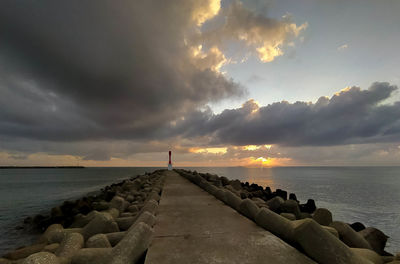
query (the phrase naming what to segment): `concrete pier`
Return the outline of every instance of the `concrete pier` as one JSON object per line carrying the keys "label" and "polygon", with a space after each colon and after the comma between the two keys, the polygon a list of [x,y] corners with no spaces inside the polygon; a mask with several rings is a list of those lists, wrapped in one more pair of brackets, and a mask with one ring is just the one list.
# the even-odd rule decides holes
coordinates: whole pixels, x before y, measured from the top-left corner
{"label": "concrete pier", "polygon": [[148,250],[145,264],[208,263],[241,263],[264,264],[269,263],[280,264],[295,263],[306,264],[316,263],[297,250],[269,232],[265,230],[212,196],[173,171],[168,171],[159,206],[155,228],[155,236]]}

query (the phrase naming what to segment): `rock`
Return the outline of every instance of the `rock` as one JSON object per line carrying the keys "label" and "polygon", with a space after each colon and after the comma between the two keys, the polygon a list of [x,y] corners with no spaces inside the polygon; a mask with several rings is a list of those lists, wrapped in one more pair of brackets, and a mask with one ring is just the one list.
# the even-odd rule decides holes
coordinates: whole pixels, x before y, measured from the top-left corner
{"label": "rock", "polygon": [[301,219],[301,216],[299,206],[297,202],[293,200],[287,200],[282,203],[280,208],[281,212],[286,213],[290,213],[295,215],[296,219]]}
{"label": "rock", "polygon": [[45,247],[45,244],[36,244],[34,245],[33,245],[17,249],[8,253],[3,256],[6,258],[12,260],[16,260],[25,258],[32,254],[39,252]]}
{"label": "rock", "polygon": [[151,213],[147,211],[145,211],[139,215],[137,219],[129,229],[128,231],[134,228],[138,223],[142,222],[146,224],[151,227],[153,227],[156,221],[156,217]]}
{"label": "rock", "polygon": [[99,201],[101,202],[93,202],[92,205],[93,209],[99,211],[101,211],[109,209],[110,205],[109,203],[104,201]]}
{"label": "rock", "polygon": [[43,251],[51,253],[55,253],[58,248],[59,248],[60,244],[58,243],[51,243],[53,244],[46,245],[43,249]]}
{"label": "rock", "polygon": [[237,210],[239,210],[240,205],[242,201],[242,199],[235,194],[229,191],[226,191],[225,193],[227,204],[228,205],[234,209]]}
{"label": "rock", "polygon": [[302,220],[297,220],[292,222],[294,227],[293,234],[293,239],[297,242],[307,255],[314,259],[317,263],[332,264],[365,264],[370,263],[363,258],[356,255],[341,241],[322,228],[318,223],[311,219],[304,219]]}
{"label": "rock", "polygon": [[120,211],[118,209],[114,208],[109,208],[109,209],[99,212],[101,213],[105,213],[110,214],[113,218],[114,219],[118,218],[120,214]]}
{"label": "rock", "polygon": [[296,194],[292,193],[290,193],[289,196],[289,200],[293,200],[298,202]]}
{"label": "rock", "polygon": [[335,221],[330,224],[330,226],[334,228],[338,231],[339,235],[339,237],[344,243],[350,247],[357,248],[363,248],[372,249],[370,245],[364,238],[362,235],[356,232],[347,224],[342,222],[336,221]]}
{"label": "rock", "polygon": [[358,232],[366,228],[363,224],[359,222],[354,222],[356,223],[350,224],[351,229],[352,228],[357,232]]}
{"label": "rock", "polygon": [[206,191],[210,194],[215,196],[215,193],[220,189],[215,186],[210,184],[211,185],[209,185],[205,188],[205,192]]}
{"label": "rock", "polygon": [[116,232],[104,234],[106,235],[108,240],[112,247],[113,245],[113,247],[119,242],[120,242],[125,235],[126,233],[126,231],[122,232]]}
{"label": "rock", "polygon": [[153,236],[154,232],[151,227],[144,223],[140,221],[134,228],[130,229],[124,237],[112,250],[112,256],[110,264],[117,264],[136,263],[142,256],[146,251],[149,246]]}
{"label": "rock", "polygon": [[229,182],[229,186],[230,185],[236,190],[240,191],[242,189],[242,185],[240,181],[238,180],[233,180]]}
{"label": "rock", "polygon": [[312,214],[316,209],[315,201],[312,199],[308,199],[306,204],[301,204],[300,207],[301,212],[304,212]]}
{"label": "rock", "polygon": [[243,199],[245,200],[242,200],[239,206],[239,212],[246,216],[247,217],[252,220],[255,220],[255,218],[257,215],[260,209],[259,208],[252,200],[248,199]]}
{"label": "rock", "polygon": [[381,257],[383,261],[383,263],[387,263],[395,260],[395,257],[393,256],[383,256]]}
{"label": "rock", "polygon": [[69,258],[73,256],[78,250],[82,248],[84,244],[84,240],[83,236],[79,233],[67,233],[62,241],[60,245],[55,253],[58,257],[62,257]]}
{"label": "rock", "polygon": [[133,224],[137,217],[133,216],[129,216],[131,217],[121,217],[116,219],[116,221],[120,230],[123,231],[128,230],[131,225]]}
{"label": "rock", "polygon": [[384,263],[382,257],[372,250],[361,248],[350,248],[351,251],[356,254],[370,261],[374,264],[382,264]]}
{"label": "rock", "polygon": [[43,243],[47,244],[54,243],[60,243],[63,237],[63,231],[64,229],[62,225],[58,224],[51,224],[46,230],[40,237],[38,241],[39,244]]}
{"label": "rock", "polygon": [[321,226],[321,227],[329,232],[337,238],[339,239],[339,234],[336,229],[332,228],[334,227],[326,226]]}
{"label": "rock", "polygon": [[96,234],[103,233],[119,232],[119,229],[117,223],[116,223],[111,215],[107,213],[102,213],[100,214],[95,216],[92,221],[90,221],[84,228],[83,227],[82,234],[86,241],[89,237],[90,237]]}
{"label": "rock", "polygon": [[87,214],[86,216],[82,214],[79,214],[74,217],[74,221],[70,227],[73,228],[81,228],[88,224],[96,215],[100,214],[101,213],[95,210],[94,210]]}
{"label": "rock", "polygon": [[217,199],[223,202],[227,201],[226,196],[225,198],[226,194],[226,191],[224,189],[220,189],[216,191],[214,195]]}
{"label": "rock", "polygon": [[23,264],[60,264],[59,260],[58,259],[54,254],[47,252],[40,252],[31,255],[25,259],[22,263]]}
{"label": "rock", "polygon": [[276,192],[275,192],[277,196],[281,197],[282,199],[287,200],[287,192],[283,190],[279,189],[276,189]]}
{"label": "rock", "polygon": [[229,179],[223,176],[220,178],[220,179],[223,186],[228,185],[229,185],[229,181],[230,183]]}
{"label": "rock", "polygon": [[387,239],[390,237],[386,236],[382,231],[372,227],[368,227],[358,232],[360,234],[364,237],[364,238],[370,245],[373,250],[380,255],[384,255],[384,249],[386,245]]}
{"label": "rock", "polygon": [[9,260],[4,258],[0,258],[0,264],[11,264],[13,263]]}
{"label": "rock", "polygon": [[104,234],[98,234],[89,238],[86,242],[86,247],[89,248],[110,248],[112,247],[106,235]]}
{"label": "rock", "polygon": [[158,207],[158,202],[154,200],[149,200],[149,202],[148,200],[142,209],[141,208],[141,213],[143,213],[145,211],[151,212],[150,213],[155,215]]}
{"label": "rock", "polygon": [[292,220],[296,220],[296,216],[294,214],[290,213],[283,213],[279,214],[283,217],[284,217],[289,220],[294,221]]}
{"label": "rock", "polygon": [[318,223],[321,225],[328,226],[332,223],[332,214],[328,209],[322,208],[317,208],[313,215],[313,219]]}
{"label": "rock", "polygon": [[120,212],[124,212],[129,205],[129,203],[123,198],[116,195],[110,202],[110,206],[111,208],[115,208]]}
{"label": "rock", "polygon": [[134,214],[129,212],[123,212],[125,213],[121,213],[120,216],[121,217],[131,217],[136,215],[137,213]]}
{"label": "rock", "polygon": [[106,262],[111,256],[112,249],[110,248],[86,248],[79,250],[71,259],[71,264],[107,264],[107,262]]}
{"label": "rock", "polygon": [[291,237],[290,233],[292,228],[289,220],[285,218],[266,208],[261,208],[255,218],[255,222],[260,226],[266,230],[281,238],[286,241],[290,241]]}
{"label": "rock", "polygon": [[300,215],[301,215],[301,219],[312,218],[312,215],[308,213],[301,212]]}
{"label": "rock", "polygon": [[275,197],[267,201],[266,203],[270,210],[275,211],[273,212],[277,212],[280,208],[281,206],[284,202],[283,198],[282,198],[278,196]]}

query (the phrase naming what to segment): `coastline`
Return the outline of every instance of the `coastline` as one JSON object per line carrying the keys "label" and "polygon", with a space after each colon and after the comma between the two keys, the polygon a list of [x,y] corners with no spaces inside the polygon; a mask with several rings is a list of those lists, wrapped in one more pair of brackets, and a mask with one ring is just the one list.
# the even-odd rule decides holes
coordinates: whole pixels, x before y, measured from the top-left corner
{"label": "coastline", "polygon": [[[57,232],[65,234],[65,230],[71,229],[77,232],[76,228],[82,228],[90,222],[93,215],[96,215],[95,210],[104,214],[110,214],[119,228],[124,225],[121,219],[117,220],[119,218],[131,217],[126,225],[127,230],[132,225],[133,217],[137,219],[137,213],[134,217],[132,211],[126,212],[128,207],[134,205],[131,209],[143,213],[142,209],[149,200],[154,200],[159,201],[162,189],[161,180],[157,182],[162,176],[162,170],[137,176],[101,189],[99,194],[92,196],[86,196],[74,202],[65,202],[61,205],[52,209],[49,216],[34,217],[26,221],[29,224],[34,224],[43,230],[48,229],[52,226],[57,226]],[[310,199],[304,204],[299,204],[295,194],[291,194],[279,189],[273,192],[270,188],[264,188],[253,183],[244,183],[237,180],[230,180],[224,177],[219,177],[213,174],[192,172],[184,170],[175,170],[182,175],[191,175],[199,179],[198,182],[194,181],[198,186],[202,181],[207,181],[208,185],[212,185],[227,192],[233,193],[242,200],[252,200],[260,209],[264,203],[273,211],[282,217],[291,221],[298,221],[302,219],[312,219],[317,222],[321,220],[313,215],[317,209],[314,201]],[[352,229],[357,232],[354,228],[363,228],[359,225],[352,225]],[[330,214],[323,210],[323,219]],[[299,211],[292,205],[297,203]],[[58,248],[62,241],[59,236]],[[25,252],[23,256],[28,257],[25,247]],[[137,182],[142,182],[146,182],[138,186]],[[119,212],[118,217],[116,211],[111,208],[117,209]],[[29,254],[33,249],[28,247]],[[384,253],[388,258],[391,254]],[[43,251],[48,244],[38,252]],[[158,184],[154,190],[154,183]],[[292,204],[290,206],[284,205],[286,203]],[[149,199],[150,194],[154,199]],[[221,195],[220,200],[225,200]],[[149,181],[154,177],[155,181]],[[86,240],[91,237],[83,237]],[[57,251],[52,249],[54,254]],[[130,203],[129,206],[124,202]],[[330,232],[335,233],[331,229]],[[101,240],[105,243],[105,239]],[[82,248],[86,244],[82,244]]]}

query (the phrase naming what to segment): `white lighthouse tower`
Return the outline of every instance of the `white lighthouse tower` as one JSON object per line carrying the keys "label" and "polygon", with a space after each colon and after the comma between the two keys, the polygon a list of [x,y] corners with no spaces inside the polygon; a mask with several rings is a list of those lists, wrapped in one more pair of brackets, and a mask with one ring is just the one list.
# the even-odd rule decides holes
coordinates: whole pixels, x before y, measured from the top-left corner
{"label": "white lighthouse tower", "polygon": [[171,156],[171,151],[169,151],[169,157],[168,170],[172,170]]}

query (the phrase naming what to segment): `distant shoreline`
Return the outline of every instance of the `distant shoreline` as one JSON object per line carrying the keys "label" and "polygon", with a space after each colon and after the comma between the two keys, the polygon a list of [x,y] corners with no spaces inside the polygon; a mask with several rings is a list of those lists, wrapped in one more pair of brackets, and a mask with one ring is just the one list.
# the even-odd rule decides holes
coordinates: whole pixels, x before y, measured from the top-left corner
{"label": "distant shoreline", "polygon": [[0,166],[0,169],[81,169],[86,168],[83,166]]}

